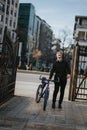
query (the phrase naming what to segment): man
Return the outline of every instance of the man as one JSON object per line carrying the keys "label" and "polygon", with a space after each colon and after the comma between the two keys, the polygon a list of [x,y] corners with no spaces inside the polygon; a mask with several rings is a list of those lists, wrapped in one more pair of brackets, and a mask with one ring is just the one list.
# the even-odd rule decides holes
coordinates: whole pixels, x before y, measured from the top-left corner
{"label": "man", "polygon": [[54,79],[54,83],[55,85],[53,94],[52,107],[54,110],[55,108],[55,104],[57,96],[57,95],[60,87],[60,95],[59,99],[58,108],[62,108],[62,104],[61,106],[63,100],[65,88],[67,82],[67,78],[71,77],[70,76],[70,68],[67,62],[62,59],[62,55],[63,55],[61,51],[59,51],[58,53],[57,51],[56,57],[57,55],[57,59],[55,63],[54,63],[52,68],[50,72],[49,78],[50,80],[55,72]]}

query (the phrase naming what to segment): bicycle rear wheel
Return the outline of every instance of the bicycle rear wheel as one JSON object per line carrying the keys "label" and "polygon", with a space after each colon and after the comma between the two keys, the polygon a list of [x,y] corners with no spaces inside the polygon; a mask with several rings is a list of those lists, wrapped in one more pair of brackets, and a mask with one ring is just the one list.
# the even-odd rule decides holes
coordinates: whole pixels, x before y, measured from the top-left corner
{"label": "bicycle rear wheel", "polygon": [[43,110],[45,111],[46,110],[47,102],[49,95],[49,90],[47,88],[45,91],[44,99]]}
{"label": "bicycle rear wheel", "polygon": [[36,94],[36,102],[39,103],[41,99],[42,95],[42,85],[40,84],[37,89]]}

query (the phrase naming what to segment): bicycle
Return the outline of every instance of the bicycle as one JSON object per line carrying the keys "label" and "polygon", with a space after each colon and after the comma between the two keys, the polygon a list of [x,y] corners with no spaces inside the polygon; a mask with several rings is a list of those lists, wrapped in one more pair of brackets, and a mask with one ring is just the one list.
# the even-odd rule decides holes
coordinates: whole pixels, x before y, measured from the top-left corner
{"label": "bicycle", "polygon": [[53,83],[53,80],[50,80],[45,77],[41,77],[41,75],[39,79],[41,80],[41,83],[38,87],[36,93],[36,103],[39,103],[42,97],[43,99],[44,97],[43,110],[45,111],[46,110],[47,102],[48,101],[50,88],[49,87],[49,82],[52,81]]}

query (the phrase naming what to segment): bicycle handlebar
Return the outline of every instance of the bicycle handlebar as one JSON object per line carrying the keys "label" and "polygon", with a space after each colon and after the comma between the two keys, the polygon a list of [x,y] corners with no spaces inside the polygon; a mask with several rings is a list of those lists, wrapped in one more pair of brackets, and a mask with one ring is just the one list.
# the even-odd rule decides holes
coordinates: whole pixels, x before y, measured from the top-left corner
{"label": "bicycle handlebar", "polygon": [[48,79],[45,77],[41,77],[41,74],[39,78],[41,80],[54,82],[55,80]]}

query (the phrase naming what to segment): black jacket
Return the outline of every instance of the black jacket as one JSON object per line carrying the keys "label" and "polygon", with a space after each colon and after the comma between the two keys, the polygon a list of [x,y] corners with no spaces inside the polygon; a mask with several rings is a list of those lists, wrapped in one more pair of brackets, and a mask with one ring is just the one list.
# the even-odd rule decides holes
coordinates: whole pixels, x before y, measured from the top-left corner
{"label": "black jacket", "polygon": [[66,79],[67,78],[67,74],[70,74],[70,68],[67,62],[65,61],[59,61],[61,62],[57,61],[53,64],[52,70],[51,68],[49,79],[51,79],[54,73],[55,73],[54,79],[56,80],[59,76],[60,79]]}

